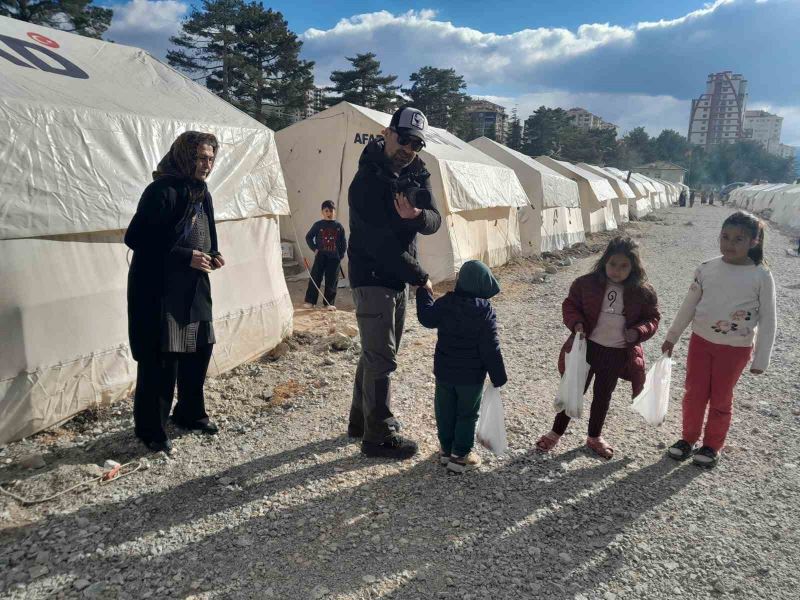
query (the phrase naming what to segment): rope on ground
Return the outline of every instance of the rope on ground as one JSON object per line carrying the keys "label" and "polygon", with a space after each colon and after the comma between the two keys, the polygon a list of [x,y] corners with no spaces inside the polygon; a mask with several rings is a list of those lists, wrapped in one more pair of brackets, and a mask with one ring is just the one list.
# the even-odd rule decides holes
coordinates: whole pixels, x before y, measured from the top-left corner
{"label": "rope on ground", "polygon": [[[142,469],[143,465],[141,460],[127,463],[112,468],[101,475],[76,484],[49,496],[33,499],[23,497],[0,486],[0,493],[4,494],[12,498],[24,506],[29,506],[43,503],[51,501],[79,488],[87,486],[94,483],[101,485],[105,485],[116,482],[123,478],[133,474]],[[135,465],[132,469],[126,471],[125,468]]]}

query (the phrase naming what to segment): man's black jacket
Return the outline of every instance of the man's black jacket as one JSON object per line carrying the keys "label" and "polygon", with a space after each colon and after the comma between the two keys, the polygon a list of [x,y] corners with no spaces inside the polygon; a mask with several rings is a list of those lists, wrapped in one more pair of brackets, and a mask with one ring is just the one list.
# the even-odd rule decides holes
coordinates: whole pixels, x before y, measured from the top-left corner
{"label": "man's black jacket", "polygon": [[[424,162],[418,157],[398,175],[392,173],[384,151],[384,139],[378,139],[368,144],[361,156],[358,170],[349,188],[350,237],[348,250],[350,287],[380,286],[401,290],[408,284],[423,285],[429,277],[417,261],[416,234],[430,235],[437,232],[442,222],[431,189],[430,174],[425,168]],[[394,199],[396,192],[404,192],[421,213],[416,219],[402,219],[395,210]]]}

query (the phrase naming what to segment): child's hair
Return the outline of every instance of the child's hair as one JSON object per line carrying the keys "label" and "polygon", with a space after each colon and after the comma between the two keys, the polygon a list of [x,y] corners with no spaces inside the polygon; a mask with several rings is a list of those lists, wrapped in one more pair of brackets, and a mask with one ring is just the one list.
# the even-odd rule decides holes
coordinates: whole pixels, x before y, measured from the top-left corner
{"label": "child's hair", "polygon": [[648,280],[639,252],[639,245],[629,237],[617,236],[610,241],[603,254],[595,265],[592,272],[606,278],[606,264],[613,255],[621,254],[626,256],[630,260],[631,266],[631,273],[625,281],[624,285],[629,287],[638,288],[643,288]]}
{"label": "child's hair", "polygon": [[334,202],[330,200],[327,200],[323,202],[321,206],[321,210],[329,209],[334,210],[335,210],[335,206]]}
{"label": "child's hair", "polygon": [[748,255],[753,262],[757,265],[765,263],[763,255],[764,250],[765,232],[765,225],[759,218],[745,211],[737,211],[723,221],[722,228],[733,226],[739,227],[748,232],[751,238],[756,240],[757,244],[748,251]]}

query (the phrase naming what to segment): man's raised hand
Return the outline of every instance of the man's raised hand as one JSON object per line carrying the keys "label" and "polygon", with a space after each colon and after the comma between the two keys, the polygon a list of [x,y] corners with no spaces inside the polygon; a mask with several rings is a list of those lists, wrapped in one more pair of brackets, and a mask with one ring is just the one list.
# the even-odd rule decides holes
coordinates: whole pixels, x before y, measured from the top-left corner
{"label": "man's raised hand", "polygon": [[409,220],[417,218],[422,212],[421,210],[413,206],[404,193],[400,192],[395,194],[395,200],[394,202],[396,211],[401,218]]}

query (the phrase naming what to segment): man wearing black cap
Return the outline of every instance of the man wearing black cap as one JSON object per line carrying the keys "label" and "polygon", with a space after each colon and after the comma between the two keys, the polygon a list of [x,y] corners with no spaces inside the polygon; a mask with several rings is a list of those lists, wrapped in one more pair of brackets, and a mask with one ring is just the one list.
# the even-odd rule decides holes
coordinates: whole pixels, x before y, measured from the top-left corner
{"label": "man wearing black cap", "polygon": [[362,437],[362,452],[367,455],[402,459],[412,457],[417,451],[417,443],[398,435],[400,426],[391,409],[390,377],[397,367],[396,356],[403,332],[408,285],[432,287],[429,277],[416,259],[416,234],[431,235],[439,229],[442,222],[431,191],[430,174],[417,154],[424,148],[427,120],[422,111],[403,106],[394,113],[389,127],[382,131],[383,137],[369,143],[362,154],[357,172],[349,188],[350,240],[348,251],[350,284],[353,291],[362,350],[356,374],[348,430],[350,437]]}

